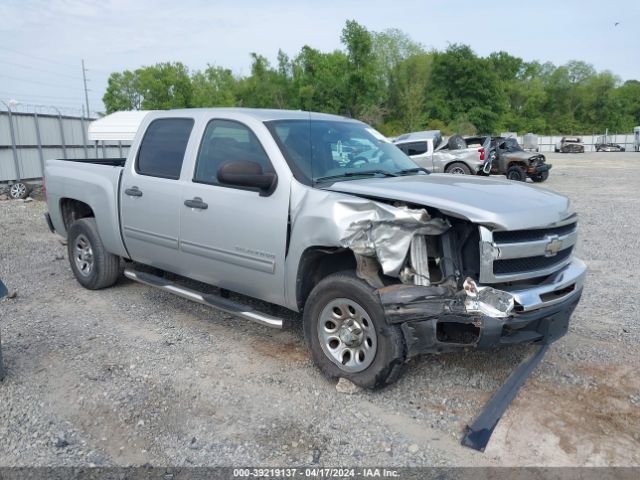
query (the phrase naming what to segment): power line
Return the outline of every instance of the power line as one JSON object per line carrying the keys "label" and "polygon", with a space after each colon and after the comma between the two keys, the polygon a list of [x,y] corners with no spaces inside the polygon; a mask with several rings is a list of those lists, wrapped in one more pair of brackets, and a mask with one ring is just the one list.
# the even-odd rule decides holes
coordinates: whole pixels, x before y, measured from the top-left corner
{"label": "power line", "polygon": [[70,97],[50,95],[43,95],[35,94],[24,92],[18,92],[0,91],[0,94],[7,96],[26,96],[36,98],[67,100],[74,100],[78,99],[81,100],[81,96],[75,97]]}
{"label": "power line", "polygon": [[[75,69],[78,68],[69,64],[40,57],[34,55],[19,51],[0,46],[0,50],[2,50],[34,59],[39,61],[44,62],[55,65],[63,66],[69,68]],[[105,75],[110,75],[110,73],[103,70],[97,69],[86,69],[89,71],[93,71],[101,73]]]}
{"label": "power line", "polygon": [[0,50],[3,50],[35,59],[44,62],[56,65],[59,65],[71,68],[76,68],[72,66],[71,65],[55,61],[49,60],[51,59],[46,59],[29,54],[4,47],[0,46]]}
{"label": "power line", "polygon": [[42,85],[57,88],[64,88],[76,90],[76,87],[72,87],[68,85],[64,85],[46,82],[41,82],[34,80],[27,79],[23,78],[10,76],[8,75],[0,74],[0,77],[14,80],[18,81]]}
{"label": "power line", "polygon": [[78,77],[49,70],[42,69],[35,67],[30,66],[4,60],[0,59],[0,63],[4,64],[11,65],[21,68],[32,70],[59,76],[70,78],[77,80]]}

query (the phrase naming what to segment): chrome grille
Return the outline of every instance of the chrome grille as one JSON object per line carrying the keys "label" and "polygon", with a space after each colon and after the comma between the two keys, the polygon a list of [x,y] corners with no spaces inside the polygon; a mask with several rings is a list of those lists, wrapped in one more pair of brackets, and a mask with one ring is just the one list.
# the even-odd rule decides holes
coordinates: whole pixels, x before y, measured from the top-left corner
{"label": "chrome grille", "polygon": [[519,258],[500,260],[495,260],[493,264],[493,271],[495,275],[516,273],[523,272],[533,272],[563,263],[572,253],[572,248],[570,247],[551,257],[543,256],[539,256]]}
{"label": "chrome grille", "polygon": [[480,283],[499,283],[522,280],[549,275],[570,263],[574,247],[577,240],[577,218],[573,216],[563,221],[544,229],[536,229],[492,232],[487,227],[480,227]]}
{"label": "chrome grille", "polygon": [[548,235],[556,235],[563,236],[576,230],[576,223],[574,222],[569,224],[557,227],[544,229],[528,230],[500,231],[493,232],[493,238],[495,242],[504,243],[519,242],[534,241],[543,239]]}

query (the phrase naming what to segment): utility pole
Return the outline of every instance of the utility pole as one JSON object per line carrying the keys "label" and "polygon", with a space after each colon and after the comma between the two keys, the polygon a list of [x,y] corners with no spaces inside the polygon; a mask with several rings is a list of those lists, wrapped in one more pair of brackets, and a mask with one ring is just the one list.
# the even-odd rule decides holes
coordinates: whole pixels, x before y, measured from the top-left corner
{"label": "utility pole", "polygon": [[88,95],[87,83],[86,74],[86,70],[84,62],[84,59],[82,59],[82,68],[83,78],[84,88],[86,107],[87,112],[87,116],[90,117],[90,113]]}

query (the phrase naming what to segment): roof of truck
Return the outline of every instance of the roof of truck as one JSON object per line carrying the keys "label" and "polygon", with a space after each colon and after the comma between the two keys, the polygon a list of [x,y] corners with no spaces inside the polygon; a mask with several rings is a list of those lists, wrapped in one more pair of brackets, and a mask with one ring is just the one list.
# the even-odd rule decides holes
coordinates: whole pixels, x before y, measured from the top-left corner
{"label": "roof of truck", "polygon": [[252,117],[260,121],[281,120],[353,120],[346,117],[336,115],[296,110],[263,109],[243,108],[199,108],[195,109],[154,110],[130,111],[121,111],[110,114],[94,121],[89,124],[88,135],[90,141],[132,141],[145,117],[150,114],[162,117],[174,115],[192,115],[217,113],[222,114],[239,114],[243,116]]}
{"label": "roof of truck", "polygon": [[394,143],[400,142],[415,141],[425,140],[441,136],[441,132],[438,130],[430,130],[424,131],[413,132],[402,134],[392,139]]}

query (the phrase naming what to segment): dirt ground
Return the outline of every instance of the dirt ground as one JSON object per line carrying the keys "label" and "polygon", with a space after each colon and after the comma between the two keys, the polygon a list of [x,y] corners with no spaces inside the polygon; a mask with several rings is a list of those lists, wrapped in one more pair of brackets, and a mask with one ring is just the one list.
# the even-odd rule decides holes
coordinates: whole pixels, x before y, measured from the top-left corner
{"label": "dirt ground", "polygon": [[[341,393],[313,367],[298,326],[277,332],[123,279],[112,289],[88,292],[77,284],[68,266],[65,247],[48,230],[41,215],[47,210],[44,202],[0,201],[0,277],[17,296],[0,302],[0,328],[8,377],[0,386],[0,466],[41,465],[301,465],[352,466],[356,465],[565,466],[640,466],[640,300],[634,293],[640,277],[640,182],[640,153],[604,153],[576,155],[549,154],[553,167],[549,180],[540,186],[569,196],[580,215],[578,254],[588,264],[589,272],[582,300],[573,317],[569,333],[551,348],[501,420],[484,454],[460,446],[463,431],[520,360],[533,351],[531,347],[421,357],[410,362],[408,373],[396,384],[380,392]],[[296,314],[282,312],[295,324]]]}

